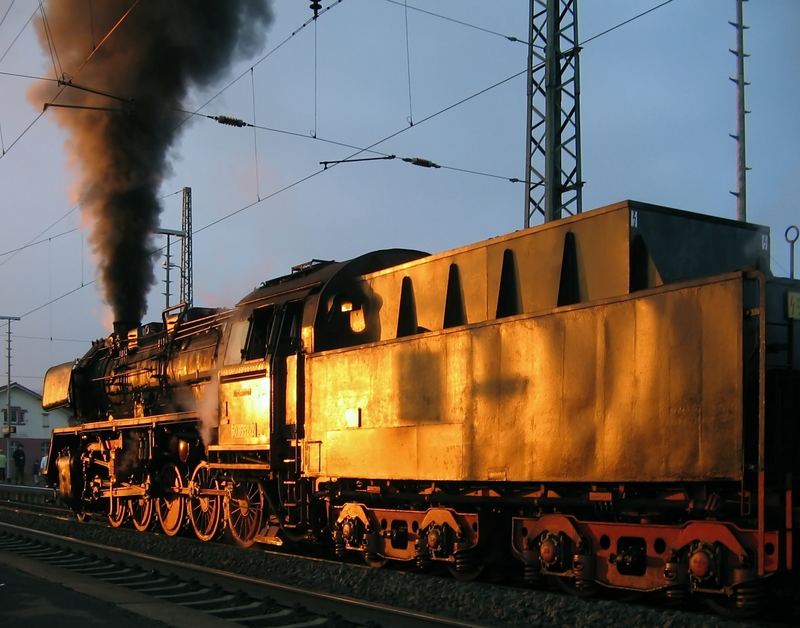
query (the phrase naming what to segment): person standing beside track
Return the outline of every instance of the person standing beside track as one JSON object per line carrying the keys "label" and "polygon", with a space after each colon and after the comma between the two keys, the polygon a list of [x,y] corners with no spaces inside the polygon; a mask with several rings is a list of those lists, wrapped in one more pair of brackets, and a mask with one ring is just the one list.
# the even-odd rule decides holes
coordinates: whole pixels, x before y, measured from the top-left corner
{"label": "person standing beside track", "polygon": [[18,444],[16,449],[12,455],[15,467],[15,474],[14,481],[19,484],[24,484],[24,473],[26,456],[23,448],[21,444]]}
{"label": "person standing beside track", "polygon": [[0,446],[3,449],[0,449],[0,481],[5,482],[6,478],[7,457],[4,450],[5,446],[5,443],[0,442]]}

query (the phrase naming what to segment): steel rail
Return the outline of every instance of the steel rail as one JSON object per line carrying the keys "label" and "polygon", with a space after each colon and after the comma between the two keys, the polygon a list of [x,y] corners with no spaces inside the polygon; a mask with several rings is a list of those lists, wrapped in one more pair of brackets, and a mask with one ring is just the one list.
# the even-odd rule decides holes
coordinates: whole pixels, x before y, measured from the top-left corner
{"label": "steel rail", "polygon": [[133,560],[148,568],[157,567],[178,577],[199,579],[200,576],[214,584],[228,587],[235,585],[251,595],[273,595],[284,605],[301,604],[319,613],[337,613],[348,620],[373,625],[377,623],[395,626],[449,626],[469,628],[478,628],[480,624],[430,614],[336,594],[312,591],[281,583],[204,566],[175,561],[134,551],[104,545],[68,536],[28,528],[0,521],[0,528],[11,531],[18,536],[46,541],[63,549],[83,548],[111,560],[127,559],[128,563]]}

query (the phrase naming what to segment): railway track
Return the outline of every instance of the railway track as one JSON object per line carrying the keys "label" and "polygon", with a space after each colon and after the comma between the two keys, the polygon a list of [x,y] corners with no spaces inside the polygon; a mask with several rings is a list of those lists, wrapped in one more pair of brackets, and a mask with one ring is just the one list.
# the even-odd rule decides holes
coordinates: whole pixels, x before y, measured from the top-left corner
{"label": "railway track", "polygon": [[[44,563],[54,572],[62,571],[65,581],[88,578],[98,583],[122,587],[158,602],[179,606],[189,617],[201,613],[201,619],[190,621],[190,625],[292,626],[298,628],[320,626],[354,627],[359,626],[477,626],[475,624],[351,598],[306,590],[266,580],[156,557],[47,532],[37,531],[6,523],[0,523],[0,558],[12,556]],[[146,606],[149,618],[160,604]]]}
{"label": "railway track", "polygon": [[[458,583],[448,578],[434,578],[393,570],[377,570],[316,558],[290,556],[264,548],[245,550],[219,543],[198,543],[194,539],[141,533],[123,528],[113,530],[100,521],[78,524],[71,513],[48,502],[47,489],[25,490],[21,501],[13,501],[14,488],[0,487],[0,505],[10,516],[0,515],[0,520],[18,521],[25,530],[10,528],[15,536],[38,534],[29,528],[46,528],[62,539],[59,551],[80,551],[100,562],[84,566],[110,578],[120,578],[123,584],[130,578],[135,588],[138,579],[149,580],[144,574],[161,574],[164,586],[177,587],[164,593],[177,597],[163,599],[187,602],[187,611],[211,610],[219,603],[224,616],[226,608],[247,607],[268,613],[272,603],[285,603],[293,588],[305,594],[311,589],[333,592],[331,603],[354,596],[391,602],[389,606],[367,602],[356,602],[367,616],[350,617],[348,610],[327,607],[305,621],[329,622],[318,624],[290,621],[304,625],[453,625],[457,626],[482,625],[561,624],[586,625],[686,625],[729,626],[764,625],[764,616],[757,622],[734,622],[703,613],[662,608],[652,603],[641,605],[596,598],[587,601],[546,591],[497,586],[486,583]],[[389,616],[391,604],[410,605],[422,612],[401,611],[399,616]],[[245,575],[230,574],[205,567],[189,567],[188,562],[225,567]],[[265,581],[261,576],[266,574],[296,585],[301,570],[301,587]],[[107,547],[117,558],[100,556],[99,549],[110,544],[121,546],[128,551]],[[313,604],[293,600],[287,602],[286,608],[314,608]],[[142,560],[164,561],[161,565],[150,563],[136,567],[140,551]],[[71,546],[76,537],[83,538],[84,550]],[[55,541],[45,535],[38,541],[56,547]],[[276,593],[268,595],[262,587],[277,585]],[[770,625],[793,625],[793,621],[778,620]],[[235,619],[203,613],[220,621]],[[257,607],[260,597],[269,597],[269,602]],[[464,620],[438,617],[439,612]],[[190,570],[179,576],[174,570],[178,568]],[[260,589],[252,593],[245,591],[250,585]],[[172,559],[154,559],[152,555],[167,556]],[[0,535],[6,527],[0,522]]]}

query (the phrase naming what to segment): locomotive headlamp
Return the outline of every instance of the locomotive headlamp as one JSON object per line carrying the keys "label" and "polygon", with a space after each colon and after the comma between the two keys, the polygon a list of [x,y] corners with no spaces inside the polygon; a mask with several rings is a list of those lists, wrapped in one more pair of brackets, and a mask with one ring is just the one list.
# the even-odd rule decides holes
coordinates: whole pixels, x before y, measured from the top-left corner
{"label": "locomotive headlamp", "polygon": [[178,457],[181,462],[184,463],[188,460],[190,450],[190,446],[188,442],[182,439],[178,440]]}

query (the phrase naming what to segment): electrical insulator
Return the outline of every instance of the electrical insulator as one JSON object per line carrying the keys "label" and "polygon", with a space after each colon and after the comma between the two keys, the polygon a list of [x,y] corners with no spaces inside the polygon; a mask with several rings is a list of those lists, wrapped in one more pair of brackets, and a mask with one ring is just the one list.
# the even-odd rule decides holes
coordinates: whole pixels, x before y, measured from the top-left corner
{"label": "electrical insulator", "polygon": [[429,160],[421,158],[415,157],[413,158],[402,158],[402,161],[418,166],[430,168],[440,168],[441,166]]}
{"label": "electrical insulator", "polygon": [[310,4],[310,9],[312,9],[314,13],[314,18],[316,19],[321,8],[321,2],[317,1],[318,0],[313,0]]}
{"label": "electrical insulator", "polygon": [[238,127],[242,127],[247,126],[247,123],[240,119],[228,116],[222,115],[217,116],[211,116],[214,120],[221,124]]}

